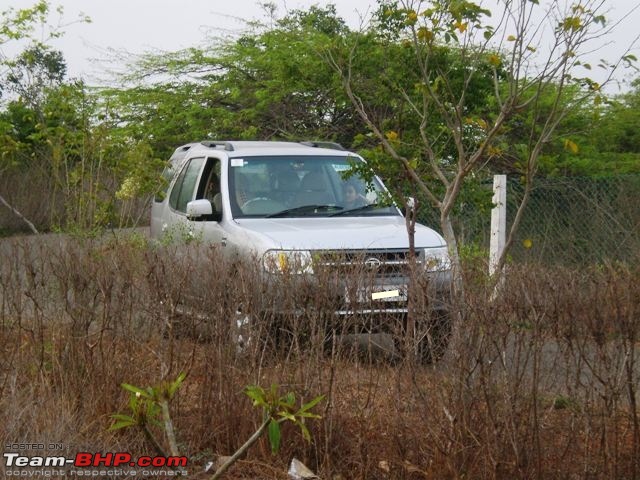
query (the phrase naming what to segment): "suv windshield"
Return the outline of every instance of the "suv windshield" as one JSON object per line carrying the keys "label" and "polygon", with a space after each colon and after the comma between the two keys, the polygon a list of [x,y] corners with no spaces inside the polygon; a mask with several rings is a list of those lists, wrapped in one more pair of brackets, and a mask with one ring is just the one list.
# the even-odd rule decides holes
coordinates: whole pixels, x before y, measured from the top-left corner
{"label": "suv windshield", "polygon": [[253,217],[285,217],[330,216],[339,213],[343,216],[399,215],[397,209],[392,206],[378,206],[384,189],[376,178],[369,186],[358,174],[348,175],[352,163],[360,161],[357,157],[323,156],[252,156],[241,158],[231,158],[229,167],[229,194],[234,218]]}

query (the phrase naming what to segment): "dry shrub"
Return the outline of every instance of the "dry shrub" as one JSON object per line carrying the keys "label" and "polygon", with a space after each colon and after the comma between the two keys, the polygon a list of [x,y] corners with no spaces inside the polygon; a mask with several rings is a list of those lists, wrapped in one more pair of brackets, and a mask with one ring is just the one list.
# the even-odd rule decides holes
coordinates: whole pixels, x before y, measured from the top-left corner
{"label": "dry shrub", "polygon": [[[285,275],[276,283],[259,282],[259,263],[241,264],[222,257],[217,249],[198,245],[150,247],[138,237],[79,240],[53,236],[1,243],[0,288],[0,438],[4,444],[25,441],[63,442],[74,451],[127,451],[140,455],[153,453],[143,436],[134,430],[109,432],[110,414],[125,409],[126,395],[119,384],[152,385],[186,371],[189,377],[171,405],[181,451],[191,457],[190,470],[194,473],[217,454],[231,454],[252,434],[262,420],[242,391],[246,385],[276,383],[307,401],[321,393],[327,397],[316,409],[323,419],[309,422],[314,442],[306,443],[294,428],[285,428],[281,452],[273,457],[265,438],[228,474],[232,478],[283,478],[288,461],[295,456],[326,478],[398,479],[535,477],[540,478],[632,478],[638,474],[640,434],[637,412],[637,354],[640,277],[637,266],[605,265],[583,270],[553,269],[527,265],[511,267],[498,295],[481,275],[470,280],[463,311],[462,342],[447,363],[424,365],[336,342],[329,333],[346,323],[351,331],[366,331],[375,321],[347,316],[341,324],[326,312],[336,307],[336,281],[330,275],[300,286],[299,277]],[[250,341],[237,350],[238,319],[252,318]],[[406,336],[401,321],[386,328],[401,345]],[[299,315],[278,315],[282,306],[297,310]]]}

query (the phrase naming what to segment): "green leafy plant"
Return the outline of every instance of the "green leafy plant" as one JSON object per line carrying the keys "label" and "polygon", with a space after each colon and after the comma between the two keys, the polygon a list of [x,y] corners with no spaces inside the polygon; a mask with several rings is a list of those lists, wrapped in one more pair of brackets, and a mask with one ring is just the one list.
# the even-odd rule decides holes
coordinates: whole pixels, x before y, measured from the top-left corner
{"label": "green leafy plant", "polygon": [[281,443],[281,424],[288,421],[299,427],[304,439],[311,442],[311,436],[304,419],[311,418],[321,418],[320,416],[312,412],[313,407],[324,399],[324,395],[318,396],[296,409],[296,397],[293,391],[281,396],[279,386],[273,383],[270,389],[266,390],[259,386],[247,386],[244,393],[252,400],[254,407],[262,408],[264,419],[257,431],[213,474],[212,480],[220,478],[228,468],[240,458],[266,431],[273,455],[279,451]]}
{"label": "green leafy plant", "polygon": [[171,454],[178,457],[179,453],[169,409],[169,403],[173,398],[186,377],[186,373],[180,373],[174,381],[161,383],[157,386],[144,389],[124,383],[120,386],[130,393],[128,405],[131,413],[127,414],[118,413],[111,416],[115,421],[109,430],[118,430],[124,428],[137,426],[141,428],[147,439],[151,442],[158,453],[163,456],[167,456],[164,450],[148,426],[163,426]]}
{"label": "green leafy plant", "polygon": [[262,408],[265,415],[265,422],[268,422],[269,439],[272,451],[274,454],[278,452],[280,444],[280,424],[288,420],[298,427],[306,441],[311,441],[310,433],[304,422],[306,418],[321,418],[320,416],[311,412],[312,408],[325,398],[323,396],[319,396],[307,403],[302,404],[300,408],[296,408],[296,398],[294,392],[288,392],[285,396],[280,396],[278,386],[273,383],[270,390],[266,391],[262,388],[258,386],[250,386],[245,389],[245,393],[253,400],[253,406]]}
{"label": "green leafy plant", "polygon": [[[272,384],[269,391],[257,386],[247,386],[244,392],[252,400],[253,406],[262,409],[264,418],[260,426],[254,433],[212,476],[212,480],[219,478],[267,431],[272,453],[275,454],[279,451],[281,443],[281,424],[288,421],[299,427],[305,441],[311,441],[311,435],[305,423],[308,418],[318,419],[322,417],[310,411],[325,398],[323,394],[297,407],[295,392],[289,392],[282,396],[278,385]],[[130,384],[123,383],[121,387],[129,393],[129,413],[117,413],[110,416],[115,421],[108,430],[118,430],[131,427],[139,427],[154,447],[159,455],[167,456],[160,443],[153,434],[150,426],[164,427],[171,455],[179,456],[177,444],[169,409],[169,404],[187,376],[181,372],[174,381],[165,381],[154,387],[140,388]]]}

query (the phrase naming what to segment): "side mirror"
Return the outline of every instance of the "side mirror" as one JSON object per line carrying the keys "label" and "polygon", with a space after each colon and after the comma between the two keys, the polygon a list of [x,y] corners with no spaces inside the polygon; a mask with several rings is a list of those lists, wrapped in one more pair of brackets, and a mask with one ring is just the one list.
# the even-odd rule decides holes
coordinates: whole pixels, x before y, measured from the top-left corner
{"label": "side mirror", "polygon": [[187,217],[191,220],[198,220],[203,219],[202,217],[210,216],[213,212],[212,206],[210,201],[206,199],[199,199],[188,202],[186,208],[186,213]]}

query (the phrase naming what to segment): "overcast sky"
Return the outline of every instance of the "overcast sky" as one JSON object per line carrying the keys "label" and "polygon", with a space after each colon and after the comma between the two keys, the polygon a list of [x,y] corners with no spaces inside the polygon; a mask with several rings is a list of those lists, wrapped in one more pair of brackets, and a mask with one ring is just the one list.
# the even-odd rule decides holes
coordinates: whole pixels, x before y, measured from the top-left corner
{"label": "overcast sky", "polygon": [[[268,1],[243,0],[50,0],[51,5],[63,5],[65,22],[73,21],[81,12],[91,17],[91,24],[73,24],[65,27],[66,35],[54,45],[63,51],[68,64],[70,76],[82,76],[90,80],[102,77],[103,65],[91,60],[108,58],[108,50],[125,51],[136,54],[148,51],[166,50],[171,51],[202,44],[209,33],[220,34],[239,32],[244,28],[247,20],[266,19],[265,11],[259,5]],[[607,0],[610,7],[608,18],[622,21],[609,41],[597,54],[597,58],[605,57],[611,60],[628,46],[638,34],[640,22],[639,0]],[[334,0],[337,10],[351,27],[358,27],[362,21],[375,8],[376,0]],[[278,5],[280,15],[294,9],[306,8],[313,4],[324,5],[330,2],[308,0],[271,0]],[[0,0],[0,12],[8,7],[23,8],[33,5],[36,0]],[[640,58],[640,49],[637,45],[633,52]]]}

